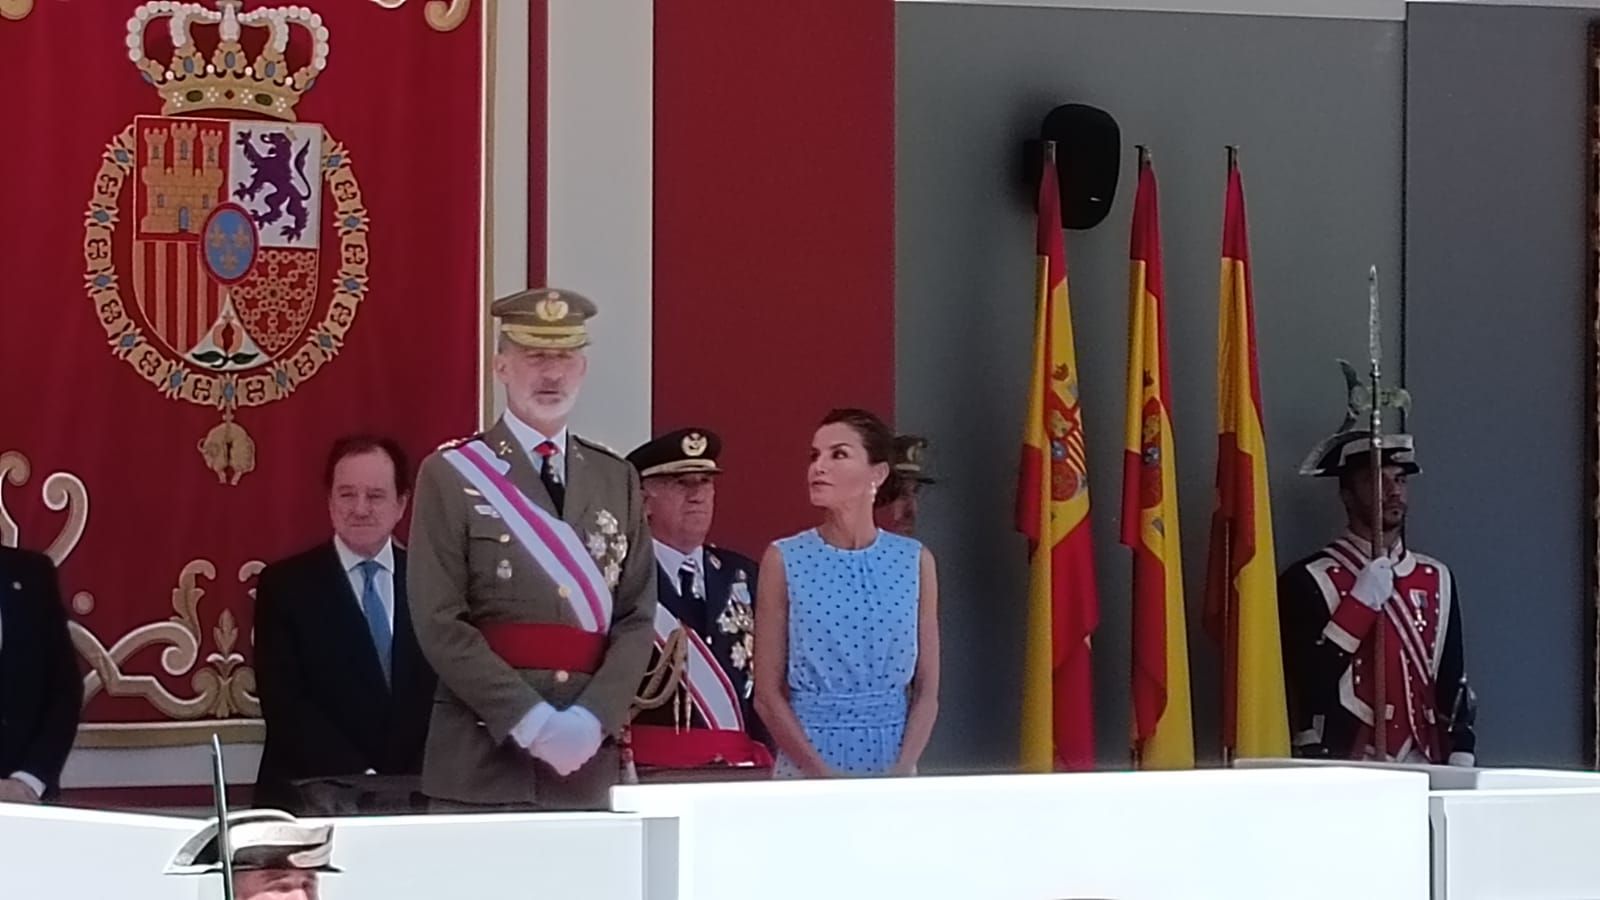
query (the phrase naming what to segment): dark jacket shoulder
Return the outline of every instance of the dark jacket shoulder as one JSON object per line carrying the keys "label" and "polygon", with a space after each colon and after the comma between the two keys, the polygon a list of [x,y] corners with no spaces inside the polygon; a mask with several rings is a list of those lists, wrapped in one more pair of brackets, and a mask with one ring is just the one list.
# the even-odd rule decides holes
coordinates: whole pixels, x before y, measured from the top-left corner
{"label": "dark jacket shoulder", "polygon": [[8,573],[15,579],[25,575],[37,576],[50,573],[54,568],[54,563],[46,554],[30,550],[0,546],[0,572]]}
{"label": "dark jacket shoulder", "polygon": [[714,545],[707,545],[706,551],[709,556],[720,562],[724,569],[743,570],[753,575],[758,570],[758,564],[752,559],[738,552],[722,547]]}

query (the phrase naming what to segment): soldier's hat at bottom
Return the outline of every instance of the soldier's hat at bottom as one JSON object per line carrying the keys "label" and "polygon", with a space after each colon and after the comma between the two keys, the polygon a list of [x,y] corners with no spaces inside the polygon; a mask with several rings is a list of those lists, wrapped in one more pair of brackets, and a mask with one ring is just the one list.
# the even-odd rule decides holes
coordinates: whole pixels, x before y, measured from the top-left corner
{"label": "soldier's hat at bottom", "polygon": [[626,458],[638,471],[641,478],[689,474],[720,474],[722,470],[717,462],[722,449],[722,442],[719,436],[707,428],[691,427],[674,430],[659,436],[634,449]]}
{"label": "soldier's hat at bottom", "polygon": [[[333,825],[313,826],[302,823],[287,812],[269,809],[232,812],[228,817],[228,832],[232,853],[234,871],[291,869],[335,873],[341,871],[332,865]],[[165,870],[165,874],[178,875],[216,873],[222,870],[216,818],[212,818],[203,828],[185,842]]]}
{"label": "soldier's hat at bottom", "polygon": [[[1346,473],[1370,467],[1372,444],[1370,431],[1347,431],[1332,436],[1317,445],[1302,465],[1301,474],[1316,477],[1338,477]],[[1399,466],[1403,474],[1410,475],[1420,474],[1421,470],[1417,461],[1413,435],[1401,433],[1381,434],[1379,441],[1384,466]]]}

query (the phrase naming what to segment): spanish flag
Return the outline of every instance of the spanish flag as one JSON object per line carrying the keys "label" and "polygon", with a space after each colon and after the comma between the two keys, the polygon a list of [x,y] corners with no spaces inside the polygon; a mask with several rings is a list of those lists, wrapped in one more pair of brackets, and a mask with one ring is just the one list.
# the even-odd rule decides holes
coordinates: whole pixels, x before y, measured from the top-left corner
{"label": "spanish flag", "polygon": [[1142,152],[1132,226],[1126,418],[1121,541],[1133,551],[1132,592],[1132,693],[1134,708],[1134,757],[1140,768],[1193,768],[1194,755],[1174,449],[1170,411],[1171,393],[1165,325],[1157,185],[1152,165]]}
{"label": "spanish flag", "polygon": [[1206,589],[1205,625],[1208,632],[1223,648],[1223,744],[1226,761],[1239,757],[1284,757],[1290,753],[1279,627],[1275,562],[1244,199],[1240,172],[1230,159],[1226,194],[1221,267],[1218,351],[1218,456],[1216,479],[1216,507],[1212,521]]}
{"label": "spanish flag", "polygon": [[1094,766],[1090,639],[1098,623],[1098,604],[1093,565],[1085,445],[1079,405],[1078,375],[1068,299],[1064,245],[1052,144],[1047,146],[1038,202],[1036,320],[1032,370],[1020,470],[1017,527],[1031,542],[1028,630],[1025,650],[1022,720],[1022,764],[1026,771],[1087,770]]}

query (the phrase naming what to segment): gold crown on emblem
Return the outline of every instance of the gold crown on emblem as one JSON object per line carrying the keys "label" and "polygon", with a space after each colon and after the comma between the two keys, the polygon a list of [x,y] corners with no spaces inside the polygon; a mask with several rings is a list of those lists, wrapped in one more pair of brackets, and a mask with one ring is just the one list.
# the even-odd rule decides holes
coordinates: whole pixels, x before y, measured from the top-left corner
{"label": "gold crown on emblem", "polygon": [[[159,0],[138,6],[128,24],[128,57],[164,98],[163,116],[207,110],[248,111],[293,122],[295,105],[327,65],[328,33],[320,15],[302,6],[258,8],[242,12],[242,0],[217,0],[216,5]],[[163,64],[146,54],[146,39],[155,28],[163,28],[169,41],[154,41],[156,47],[171,45],[171,59]],[[260,51],[251,58],[244,49],[245,29],[260,29],[264,37]],[[305,36],[296,41],[293,55],[307,62],[293,71],[288,61],[294,26],[299,26]]]}
{"label": "gold crown on emblem", "polygon": [[568,303],[560,298],[559,293],[552,292],[535,304],[535,315],[540,319],[547,322],[558,322],[564,320],[569,315],[570,309]]}
{"label": "gold crown on emblem", "polygon": [[684,437],[681,444],[684,454],[690,457],[700,457],[708,450],[709,440],[705,435],[698,433],[693,433]]}

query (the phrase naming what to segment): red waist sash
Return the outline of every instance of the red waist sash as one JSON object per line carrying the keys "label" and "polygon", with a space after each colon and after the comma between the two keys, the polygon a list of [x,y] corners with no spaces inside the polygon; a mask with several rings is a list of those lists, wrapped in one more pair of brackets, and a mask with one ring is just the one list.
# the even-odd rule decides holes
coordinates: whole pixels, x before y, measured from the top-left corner
{"label": "red waist sash", "polygon": [[603,661],[607,644],[607,635],[564,625],[523,623],[480,624],[479,628],[493,651],[512,667],[522,669],[557,670],[593,674]]}

